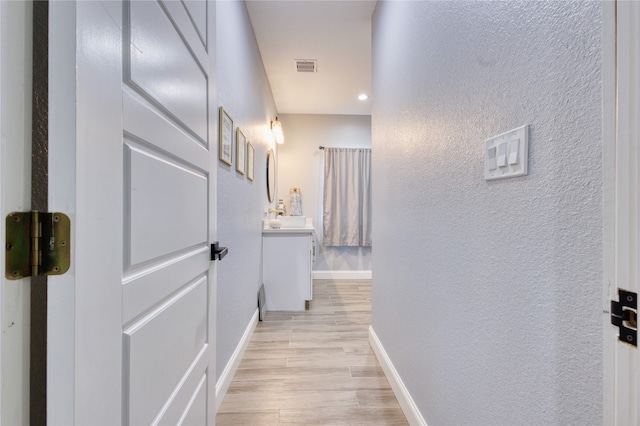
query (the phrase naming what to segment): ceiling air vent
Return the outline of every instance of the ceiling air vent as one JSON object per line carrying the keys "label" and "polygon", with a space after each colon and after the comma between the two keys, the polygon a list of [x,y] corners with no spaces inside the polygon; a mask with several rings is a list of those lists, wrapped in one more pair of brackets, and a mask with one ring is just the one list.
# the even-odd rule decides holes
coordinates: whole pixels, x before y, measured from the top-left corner
{"label": "ceiling air vent", "polygon": [[295,60],[296,66],[296,71],[302,73],[312,73],[317,72],[317,60],[311,60],[305,59],[307,60]]}

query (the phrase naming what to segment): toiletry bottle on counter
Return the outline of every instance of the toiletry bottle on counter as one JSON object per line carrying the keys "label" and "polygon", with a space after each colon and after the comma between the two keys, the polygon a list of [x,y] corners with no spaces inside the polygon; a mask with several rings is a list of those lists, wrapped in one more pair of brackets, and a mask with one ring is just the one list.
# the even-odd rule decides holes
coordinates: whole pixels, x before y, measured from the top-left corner
{"label": "toiletry bottle on counter", "polygon": [[300,188],[296,187],[290,188],[290,216],[302,216],[302,205]]}
{"label": "toiletry bottle on counter", "polygon": [[286,209],[285,205],[283,201],[283,199],[279,199],[278,202],[278,204],[276,208],[278,210],[280,210],[284,213],[278,213],[281,215],[286,215]]}

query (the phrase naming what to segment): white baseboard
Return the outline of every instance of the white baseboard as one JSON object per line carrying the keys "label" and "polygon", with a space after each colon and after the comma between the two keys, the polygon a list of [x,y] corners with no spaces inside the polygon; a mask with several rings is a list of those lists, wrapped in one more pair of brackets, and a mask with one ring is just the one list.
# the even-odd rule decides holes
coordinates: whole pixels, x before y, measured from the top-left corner
{"label": "white baseboard", "polygon": [[427,424],[408,391],[405,386],[378,338],[371,325],[369,328],[369,342],[372,348],[399,403],[410,425],[414,426],[427,426]]}
{"label": "white baseboard", "polygon": [[241,339],[225,368],[222,374],[216,384],[216,412],[217,412],[232,381],[236,371],[242,359],[259,319],[259,311],[257,308]]}
{"label": "white baseboard", "polygon": [[361,279],[372,279],[372,271],[368,270],[354,271],[330,271],[312,271],[312,279],[352,279],[356,280]]}

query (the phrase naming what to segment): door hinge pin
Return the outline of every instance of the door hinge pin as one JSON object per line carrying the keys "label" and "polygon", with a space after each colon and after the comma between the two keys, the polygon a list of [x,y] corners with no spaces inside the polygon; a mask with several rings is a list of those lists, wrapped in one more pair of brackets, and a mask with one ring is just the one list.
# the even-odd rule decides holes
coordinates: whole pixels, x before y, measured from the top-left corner
{"label": "door hinge pin", "polygon": [[42,235],[41,225],[38,211],[31,211],[31,256],[30,260],[31,268],[31,276],[38,276],[39,271],[38,270],[41,263],[40,239]]}

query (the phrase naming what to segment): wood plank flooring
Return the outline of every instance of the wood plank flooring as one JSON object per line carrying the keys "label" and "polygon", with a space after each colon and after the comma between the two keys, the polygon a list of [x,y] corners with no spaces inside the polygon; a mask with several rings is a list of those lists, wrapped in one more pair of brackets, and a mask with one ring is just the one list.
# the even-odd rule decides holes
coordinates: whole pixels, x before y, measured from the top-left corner
{"label": "wood plank flooring", "polygon": [[368,342],[368,330],[371,318],[371,284],[370,280],[352,281],[314,280],[314,298],[307,312],[268,312],[264,321],[258,324],[239,367],[217,414],[216,425],[408,425],[407,421]]}

